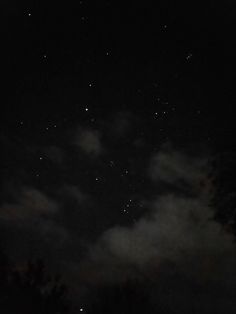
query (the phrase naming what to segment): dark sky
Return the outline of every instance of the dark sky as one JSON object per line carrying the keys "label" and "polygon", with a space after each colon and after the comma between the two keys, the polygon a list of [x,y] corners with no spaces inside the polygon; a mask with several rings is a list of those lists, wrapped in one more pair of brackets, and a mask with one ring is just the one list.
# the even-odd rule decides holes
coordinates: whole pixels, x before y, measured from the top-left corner
{"label": "dark sky", "polygon": [[[235,148],[234,86],[235,82],[234,60],[235,56],[235,25],[236,6],[233,1],[157,1],[148,3],[128,2],[123,5],[116,1],[79,1],[57,2],[33,1],[1,1],[1,67],[2,85],[1,118],[1,173],[2,177],[0,215],[1,246],[18,265],[33,257],[43,257],[51,269],[63,272],[68,283],[76,291],[89,291],[91,286],[119,282],[128,278],[137,278],[146,283],[155,277],[158,283],[169,282],[175,306],[189,310],[190,303],[194,304],[196,313],[228,313],[236,307],[231,291],[236,284],[234,239],[232,234],[224,231],[223,225],[213,219],[216,209],[209,205],[218,192],[209,176],[212,171],[209,161],[220,155],[234,156]],[[161,295],[156,283],[150,294],[153,300],[158,293],[166,303],[170,304],[169,297]],[[197,301],[191,289],[197,281],[202,290]],[[183,302],[183,294],[192,302]],[[221,291],[227,282],[227,290]],[[86,305],[81,305],[86,312]]]}

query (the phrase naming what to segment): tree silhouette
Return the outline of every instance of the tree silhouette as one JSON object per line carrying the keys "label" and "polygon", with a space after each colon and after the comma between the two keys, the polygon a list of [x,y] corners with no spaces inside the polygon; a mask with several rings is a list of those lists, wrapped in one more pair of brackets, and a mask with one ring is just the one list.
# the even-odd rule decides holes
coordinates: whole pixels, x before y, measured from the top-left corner
{"label": "tree silhouette", "polygon": [[0,313],[7,314],[14,314],[18,313],[31,314],[52,314],[56,313],[58,314],[69,313],[68,301],[66,295],[67,290],[65,285],[61,284],[59,277],[52,278],[46,274],[45,267],[42,261],[38,260],[34,262],[29,262],[25,269],[18,269],[15,267],[11,266],[5,257],[4,254],[0,253]]}
{"label": "tree silhouette", "polygon": [[226,153],[218,155],[215,159],[213,163],[213,168],[215,171],[215,178],[214,182],[217,190],[214,198],[212,203],[216,209],[216,219],[236,235],[236,197],[235,186],[236,164],[236,153],[229,152],[231,153]]}
{"label": "tree silhouette", "polygon": [[86,313],[91,314],[140,314],[138,313],[146,314],[150,314],[154,312],[152,308],[148,291],[143,286],[136,282],[128,281],[122,284],[112,285],[106,286],[95,291],[93,296],[90,299],[90,305],[86,311]]}

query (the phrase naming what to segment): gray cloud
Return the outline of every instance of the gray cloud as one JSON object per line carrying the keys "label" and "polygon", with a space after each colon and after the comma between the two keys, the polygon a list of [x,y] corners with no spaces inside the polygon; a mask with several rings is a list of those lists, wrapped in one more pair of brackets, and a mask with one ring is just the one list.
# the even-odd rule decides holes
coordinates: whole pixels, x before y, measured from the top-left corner
{"label": "gray cloud", "polygon": [[3,203],[0,208],[0,218],[6,220],[22,220],[36,218],[42,215],[48,215],[55,214],[58,209],[58,205],[50,198],[40,191],[31,187],[30,188],[24,187],[21,191],[19,197],[15,203]]}
{"label": "gray cloud", "polygon": [[175,186],[181,186],[185,185],[189,189],[197,188],[204,181],[210,180],[209,179],[206,172],[210,170],[207,169],[208,165],[206,159],[202,158],[194,158],[178,151],[173,150],[169,145],[165,145],[163,149],[151,159],[149,170],[149,175],[154,181],[159,182],[166,183]]}
{"label": "gray cloud", "polygon": [[64,244],[69,235],[68,232],[58,218],[60,215],[60,206],[56,201],[38,189],[31,187],[24,187],[20,189],[15,197],[15,201],[10,203],[5,201],[0,207],[0,220],[1,228],[6,231],[4,237],[5,244],[10,244],[5,247],[9,250],[9,254],[15,259],[27,259],[33,251],[40,255],[46,252],[56,252],[57,248]]}
{"label": "gray cloud", "polygon": [[[174,292],[174,297],[179,298],[176,302],[182,297],[183,293],[188,297],[197,299],[190,290],[196,284],[202,287],[202,295],[197,302],[203,306],[213,308],[210,302],[215,299],[215,293],[221,295],[222,302],[228,302],[228,294],[236,284],[236,272],[235,268],[236,256],[234,239],[233,235],[229,233],[218,223],[214,219],[214,209],[209,205],[212,195],[213,187],[209,178],[207,168],[207,160],[203,158],[190,157],[180,152],[164,149],[152,158],[149,170],[149,175],[156,186],[157,194],[154,200],[147,202],[148,206],[145,214],[130,227],[116,226],[107,230],[89,250],[89,255],[83,266],[83,279],[97,283],[118,282],[131,278],[145,278],[161,285],[169,282],[169,286]],[[157,192],[164,182],[173,185],[161,193]],[[184,283],[175,279],[178,274]],[[209,184],[201,184],[201,182],[210,182]],[[187,289],[188,281],[192,282]]]}
{"label": "gray cloud", "polygon": [[97,156],[101,154],[103,150],[100,138],[101,137],[99,132],[95,130],[84,129],[79,131],[76,137],[75,144],[84,152],[89,155],[93,156]]}
{"label": "gray cloud", "polygon": [[72,199],[76,200],[77,204],[81,205],[82,204],[86,201],[88,200],[88,195],[87,195],[81,191],[81,190],[78,186],[74,185],[65,185],[62,189],[62,193],[66,196],[67,196],[71,199]]}
{"label": "gray cloud", "polygon": [[[38,189],[27,187],[22,188],[12,203],[4,202],[0,208],[0,222],[6,224],[8,229],[14,225],[20,226],[22,232],[20,238],[18,234],[8,236],[14,243],[11,247],[16,247],[16,243],[20,244],[22,255],[29,251],[29,245],[28,238],[36,234],[34,245],[41,252],[49,252],[52,265],[58,264],[71,281],[75,288],[82,283],[82,287],[92,284],[119,283],[129,279],[141,280],[145,282],[154,281],[153,297],[156,298],[160,286],[167,285],[174,291],[170,300],[166,294],[160,296],[166,303],[184,304],[181,300],[184,295],[201,307],[212,308],[210,303],[216,299],[228,304],[233,303],[230,291],[236,286],[236,257],[234,239],[233,235],[225,231],[221,225],[214,220],[214,209],[209,205],[215,188],[209,178],[208,162],[206,158],[193,157],[165,146],[160,152],[152,157],[147,172],[147,176],[153,183],[157,191],[152,199],[143,201],[146,212],[129,227],[115,226],[105,231],[94,244],[88,244],[88,252],[85,258],[82,258],[88,240],[83,237],[83,216],[89,214],[84,210],[76,210],[86,208],[85,203],[90,200],[76,185],[65,185],[56,192],[57,202],[53,199]],[[196,296],[192,289],[195,283],[202,287],[201,296]],[[89,223],[87,219],[85,228],[89,228]],[[216,309],[221,307],[217,302]]]}

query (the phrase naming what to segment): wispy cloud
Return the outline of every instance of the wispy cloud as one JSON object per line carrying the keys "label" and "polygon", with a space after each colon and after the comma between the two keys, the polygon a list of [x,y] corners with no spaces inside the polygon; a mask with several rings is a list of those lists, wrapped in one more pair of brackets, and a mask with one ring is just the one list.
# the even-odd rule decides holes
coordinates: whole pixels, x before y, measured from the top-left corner
{"label": "wispy cloud", "polygon": [[6,220],[18,220],[31,219],[36,217],[40,217],[42,215],[48,215],[55,214],[58,209],[58,205],[51,198],[47,196],[42,192],[34,188],[30,187],[24,187],[21,191],[19,197],[15,202],[9,203],[3,203],[0,209],[0,218]]}
{"label": "wispy cloud", "polygon": [[103,152],[103,148],[101,142],[101,136],[99,132],[95,130],[88,129],[84,129],[78,131],[74,144],[79,147],[83,152],[91,156],[98,156]]}

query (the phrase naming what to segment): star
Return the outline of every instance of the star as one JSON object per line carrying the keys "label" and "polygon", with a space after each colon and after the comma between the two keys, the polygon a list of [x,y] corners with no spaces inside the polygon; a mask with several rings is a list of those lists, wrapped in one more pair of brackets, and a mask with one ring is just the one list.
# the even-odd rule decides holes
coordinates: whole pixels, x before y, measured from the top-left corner
{"label": "star", "polygon": [[192,57],[193,56],[192,53],[190,53],[186,56],[186,60],[190,60]]}
{"label": "star", "polygon": [[109,163],[112,168],[114,165],[114,161],[111,160]]}

